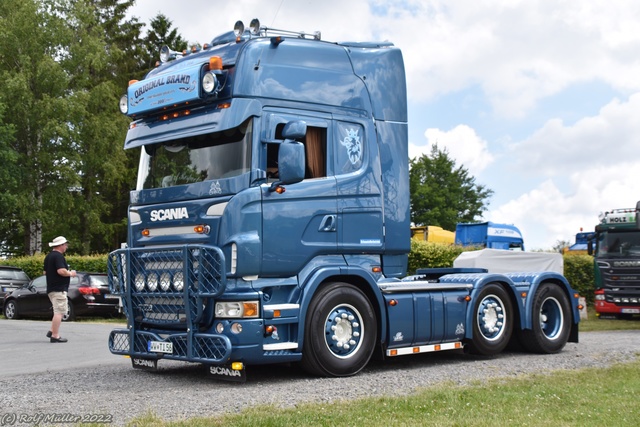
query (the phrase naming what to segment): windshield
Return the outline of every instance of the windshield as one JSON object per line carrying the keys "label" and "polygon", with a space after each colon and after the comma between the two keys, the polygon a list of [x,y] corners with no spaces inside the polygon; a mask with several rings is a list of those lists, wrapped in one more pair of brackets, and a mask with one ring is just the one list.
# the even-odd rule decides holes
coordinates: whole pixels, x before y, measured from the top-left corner
{"label": "windshield", "polygon": [[250,119],[238,127],[220,132],[194,136],[143,147],[139,166],[137,190],[169,187],[199,182],[207,180],[233,177],[250,171],[252,128]]}
{"label": "windshield", "polygon": [[623,232],[603,232],[598,234],[597,239],[597,256],[626,257],[631,256],[636,257],[640,256],[640,232],[636,231],[625,231]]}

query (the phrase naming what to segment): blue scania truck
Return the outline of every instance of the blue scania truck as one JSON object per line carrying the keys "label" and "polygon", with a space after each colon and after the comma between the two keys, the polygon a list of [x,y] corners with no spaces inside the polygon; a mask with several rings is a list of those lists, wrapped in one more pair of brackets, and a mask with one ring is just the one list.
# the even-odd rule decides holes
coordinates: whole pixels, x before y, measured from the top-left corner
{"label": "blue scania truck", "polygon": [[266,28],[255,19],[247,29],[239,20],[234,29],[188,52],[161,51],[161,63],[141,81],[132,81],[120,102],[121,111],[132,118],[124,148],[141,150],[137,186],[130,194],[127,244],[108,255],[108,270],[111,292],[120,296],[128,327],[111,331],[108,347],[113,354],[130,356],[134,367],[155,369],[160,359],[202,363],[213,376],[237,381],[246,379],[246,366],[298,362],[311,374],[336,377],[355,375],[376,355],[387,357],[460,348],[488,356],[502,351],[511,340],[519,340],[530,352],[553,353],[578,340],[578,295],[561,274],[550,272],[491,274],[482,269],[423,269],[406,276],[411,234],[409,210],[407,96],[402,52],[390,42],[325,42],[319,35]]}

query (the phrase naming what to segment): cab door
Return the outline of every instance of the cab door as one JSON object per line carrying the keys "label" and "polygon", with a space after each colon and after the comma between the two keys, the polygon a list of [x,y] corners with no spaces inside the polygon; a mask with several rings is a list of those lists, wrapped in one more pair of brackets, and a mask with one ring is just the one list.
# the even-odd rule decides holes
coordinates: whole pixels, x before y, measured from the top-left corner
{"label": "cab door", "polygon": [[305,145],[306,170],[305,179],[298,183],[283,186],[285,191],[281,192],[272,191],[270,182],[261,186],[263,216],[262,239],[263,245],[262,276],[292,276],[298,274],[314,257],[336,253],[337,243],[337,222],[336,181],[333,176],[328,176],[328,164],[331,154],[327,138],[331,121],[321,115],[313,116],[273,113],[265,115],[262,137],[265,142],[264,158],[269,182],[277,181],[278,177],[277,153],[282,139],[281,132],[285,124],[292,120],[301,120],[307,123],[307,133],[301,142]]}

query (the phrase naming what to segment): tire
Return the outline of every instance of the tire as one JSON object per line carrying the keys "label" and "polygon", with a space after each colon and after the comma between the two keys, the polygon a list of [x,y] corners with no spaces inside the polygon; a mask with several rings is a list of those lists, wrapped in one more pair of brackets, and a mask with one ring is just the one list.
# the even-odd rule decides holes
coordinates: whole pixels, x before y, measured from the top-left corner
{"label": "tire", "polygon": [[75,317],[75,313],[72,302],[69,299],[67,302],[67,313],[62,317],[62,321],[66,322],[69,321],[74,321],[76,316]]}
{"label": "tire", "polygon": [[19,313],[16,301],[12,300],[10,300],[5,302],[4,309],[4,314],[7,319],[18,319],[19,317]]}
{"label": "tire", "polygon": [[301,366],[308,372],[315,375],[337,377],[351,376],[362,370],[368,363],[373,353],[377,334],[377,323],[375,314],[371,303],[361,290],[349,284],[336,282],[328,285],[319,290],[310,303],[307,313],[310,313],[305,322],[304,342]]}
{"label": "tire", "polygon": [[551,283],[542,283],[538,289],[534,298],[532,312],[532,330],[523,330],[521,334],[521,344],[530,352],[549,354],[561,351],[565,346],[570,334],[572,320],[570,303],[566,294],[558,285]]}
{"label": "tire", "polygon": [[503,287],[494,283],[485,286],[479,293],[473,308],[472,339],[469,344],[470,353],[482,355],[493,355],[503,351],[510,341],[513,329],[514,310],[510,296]]}

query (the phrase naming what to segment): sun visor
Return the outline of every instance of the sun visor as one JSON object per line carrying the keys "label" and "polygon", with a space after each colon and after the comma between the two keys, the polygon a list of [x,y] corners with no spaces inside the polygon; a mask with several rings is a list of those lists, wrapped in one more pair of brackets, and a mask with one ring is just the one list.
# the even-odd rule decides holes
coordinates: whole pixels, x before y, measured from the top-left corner
{"label": "sun visor", "polygon": [[248,117],[261,115],[261,105],[257,100],[237,98],[222,108],[218,105],[203,109],[199,111],[173,119],[163,120],[157,119],[132,122],[125,141],[124,148],[129,149],[152,144],[199,135],[216,132],[237,127],[243,123]]}

